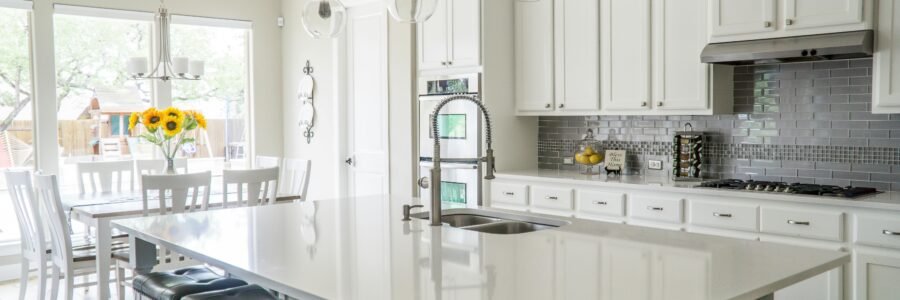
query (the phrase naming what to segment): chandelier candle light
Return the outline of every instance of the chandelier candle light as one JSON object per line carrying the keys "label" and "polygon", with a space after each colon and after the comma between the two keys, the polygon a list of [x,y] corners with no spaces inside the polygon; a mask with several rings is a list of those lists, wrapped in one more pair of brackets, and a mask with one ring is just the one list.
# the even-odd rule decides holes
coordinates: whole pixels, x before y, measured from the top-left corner
{"label": "chandelier candle light", "polygon": [[171,58],[170,39],[170,26],[171,18],[164,4],[164,0],[160,0],[161,5],[158,13],[156,17],[159,28],[159,39],[160,43],[157,64],[155,68],[151,71],[149,69],[149,60],[145,57],[136,57],[130,58],[127,64],[127,71],[131,79],[140,80],[152,80],[156,79],[165,81],[174,80],[199,80],[205,73],[205,61],[193,60],[183,57]]}
{"label": "chandelier candle light", "polygon": [[166,173],[175,175],[174,160],[175,156],[180,148],[185,145],[193,145],[195,138],[187,136],[190,132],[199,129],[207,129],[207,121],[202,113],[195,111],[182,111],[175,107],[171,107],[161,110],[152,107],[142,112],[133,112],[130,117],[129,122],[129,130],[133,131],[140,124],[147,130],[139,136],[149,142],[159,147],[166,159],[167,164]]}

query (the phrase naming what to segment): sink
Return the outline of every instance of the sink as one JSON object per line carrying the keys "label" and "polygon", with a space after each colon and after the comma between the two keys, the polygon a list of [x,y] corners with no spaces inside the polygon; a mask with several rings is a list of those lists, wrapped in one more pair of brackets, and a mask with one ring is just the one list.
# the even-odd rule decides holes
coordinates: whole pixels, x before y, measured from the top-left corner
{"label": "sink", "polygon": [[[442,222],[452,227],[457,228],[493,234],[518,234],[560,227],[569,224],[569,222],[526,215],[522,215],[502,212],[473,209],[449,209],[443,211]],[[411,215],[411,217],[424,220],[429,220],[429,212],[423,212]]]}

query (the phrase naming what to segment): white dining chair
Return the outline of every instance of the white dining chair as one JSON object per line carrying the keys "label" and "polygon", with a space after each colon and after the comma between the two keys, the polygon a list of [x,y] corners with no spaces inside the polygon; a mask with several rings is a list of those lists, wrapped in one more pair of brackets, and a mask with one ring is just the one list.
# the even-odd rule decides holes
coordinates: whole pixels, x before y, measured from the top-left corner
{"label": "white dining chair", "polygon": [[200,210],[204,210],[208,209],[211,181],[211,171],[198,173],[175,175],[142,175],[141,184],[142,188],[143,216],[149,216],[149,204],[151,200],[151,196],[158,201],[159,214],[192,212],[198,209],[197,205],[201,204]]}
{"label": "white dining chair", "polygon": [[223,207],[229,207],[229,186],[236,186],[236,206],[251,206],[273,204],[275,203],[278,189],[279,168],[273,168],[246,170],[223,170]]}
{"label": "white dining chair", "polygon": [[[134,161],[134,170],[137,177],[143,175],[161,175],[166,173],[167,163],[166,159],[139,159]],[[185,158],[176,158],[173,162],[176,170],[182,174],[186,174],[189,173],[187,159]]]}
{"label": "white dining chair", "polygon": [[30,267],[35,266],[38,273],[38,284],[40,299],[45,299],[46,285],[48,277],[46,266],[50,257],[47,252],[48,246],[42,221],[40,217],[40,213],[32,184],[31,173],[27,171],[8,171],[5,174],[8,191],[10,195],[18,222],[20,234],[21,255],[22,259],[21,264],[19,300],[25,299],[29,276]]}
{"label": "white dining chair", "polygon": [[134,170],[133,163],[128,160],[123,160],[119,161],[110,161],[80,162],[76,164],[79,193],[83,194],[87,193],[87,183],[91,188],[91,193],[106,193],[127,191],[122,187],[127,184],[129,191],[133,191],[135,187],[133,179],[134,175]]}
{"label": "white dining chair", "polygon": [[307,200],[307,193],[310,179],[311,169],[311,161],[303,159],[289,159],[291,158],[285,160],[283,173],[280,179],[280,184],[283,188],[280,192],[285,195],[299,195],[302,200]]}
{"label": "white dining chair", "polygon": [[280,157],[268,156],[261,156],[257,155],[255,161],[254,167],[259,169],[264,168],[282,167],[282,160]]}
{"label": "white dining chair", "polygon": [[[69,300],[73,299],[74,288],[96,285],[96,282],[89,282],[85,280],[79,284],[75,284],[74,279],[77,275],[87,279],[88,275],[96,273],[96,250],[94,246],[73,247],[73,241],[69,233],[69,228],[66,213],[61,200],[58,181],[56,175],[34,175],[34,185],[41,213],[46,219],[42,222],[46,227],[50,242],[50,251],[43,251],[49,254],[48,260],[52,271],[50,299],[58,299],[60,278],[65,281],[64,288],[64,299]],[[117,244],[113,246],[113,252],[127,251],[129,245]],[[124,293],[121,289],[118,293]],[[116,278],[117,282],[122,279]]]}

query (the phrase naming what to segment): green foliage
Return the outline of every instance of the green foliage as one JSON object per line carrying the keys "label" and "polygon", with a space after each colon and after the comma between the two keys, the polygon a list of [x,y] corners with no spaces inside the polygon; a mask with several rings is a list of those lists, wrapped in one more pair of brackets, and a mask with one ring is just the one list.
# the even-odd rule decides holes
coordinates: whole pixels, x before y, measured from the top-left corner
{"label": "green foliage", "polygon": [[[27,13],[21,10],[7,9],[0,8],[0,106],[12,107],[24,99],[30,96],[31,86],[31,74],[29,50],[29,30]],[[1,119],[7,116],[0,116]]]}

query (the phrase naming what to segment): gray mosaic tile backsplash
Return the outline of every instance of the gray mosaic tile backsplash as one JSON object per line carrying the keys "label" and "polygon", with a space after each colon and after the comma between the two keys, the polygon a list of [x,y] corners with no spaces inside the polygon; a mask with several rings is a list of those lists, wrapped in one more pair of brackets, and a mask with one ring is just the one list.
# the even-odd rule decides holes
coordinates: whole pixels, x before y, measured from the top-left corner
{"label": "gray mosaic tile backsplash", "polygon": [[[872,59],[844,60],[735,67],[734,114],[710,116],[613,116],[539,117],[538,163],[541,169],[575,170],[580,166],[564,164],[563,159],[573,155],[579,141],[588,129],[593,129],[603,149],[628,149],[626,174],[665,175],[671,170],[670,156],[673,136],[687,123],[691,123],[696,131],[703,131],[709,136],[704,154],[705,178],[730,178],[876,187],[882,190],[900,191],[900,114],[878,115],[871,113]],[[645,166],[649,159],[665,161],[665,171],[648,170]]]}

